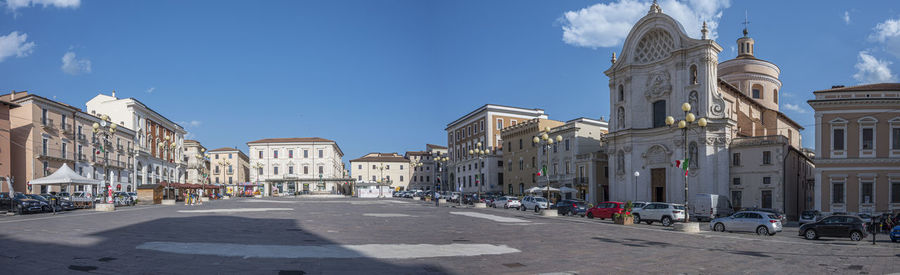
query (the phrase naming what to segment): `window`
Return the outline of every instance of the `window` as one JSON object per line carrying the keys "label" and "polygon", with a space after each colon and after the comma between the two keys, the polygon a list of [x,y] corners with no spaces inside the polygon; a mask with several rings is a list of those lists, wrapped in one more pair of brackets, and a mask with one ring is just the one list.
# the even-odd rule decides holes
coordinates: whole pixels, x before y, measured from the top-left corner
{"label": "window", "polygon": [[42,154],[44,155],[48,155],[48,139],[44,138],[43,140],[42,138]]}
{"label": "window", "polygon": [[358,176],[358,181],[362,181],[362,176],[360,176],[362,175]]}
{"label": "window", "polygon": [[264,158],[263,157],[264,152],[263,151],[259,151],[258,154],[260,159]]}
{"label": "window", "polygon": [[[288,158],[293,158],[293,150],[289,150],[288,153]],[[229,158],[231,158],[230,155],[229,153]]]}
{"label": "window", "polygon": [[764,151],[763,154],[763,164],[771,164],[771,151]]}
{"label": "window", "polygon": [[219,159],[219,155],[217,153],[215,156],[215,159]]}
{"label": "window", "polygon": [[558,165],[559,167],[558,163],[554,163],[553,166],[553,174],[555,175],[559,174],[558,169]]}
{"label": "window", "polygon": [[570,150],[570,141],[569,139],[565,139],[565,150],[568,151]]}
{"label": "window", "polygon": [[761,193],[762,208],[772,208],[772,199],[773,201],[772,194],[772,190],[762,190]]}
{"label": "window", "polygon": [[403,182],[404,181],[404,177],[402,174],[400,177],[400,182]]}
{"label": "window", "polygon": [[65,130],[67,127],[67,116],[65,115],[61,115],[61,128]]}
{"label": "window", "polygon": [[619,85],[618,88],[618,101],[623,101],[624,99],[624,89],[623,85]]}
{"label": "window", "polygon": [[430,182],[431,180],[430,181],[430,176],[426,176],[426,182]]}
{"label": "window", "polygon": [[309,168],[308,170],[309,167],[308,166],[304,166],[303,169],[304,172],[303,173],[307,175],[309,174],[308,172]]}
{"label": "window", "polygon": [[892,147],[890,147],[894,150],[900,150],[900,127],[894,127],[896,128],[891,128]]}
{"label": "window", "polygon": [[373,183],[375,181],[377,181],[376,178],[377,177],[373,175],[372,178]]}
{"label": "window", "polygon": [[523,141],[520,137],[519,142],[519,150],[522,150],[523,148]]}
{"label": "window", "polygon": [[261,167],[256,170],[258,170],[257,173],[259,175],[263,174],[263,168]]}
{"label": "window", "polygon": [[891,203],[900,203],[900,181],[893,181],[890,188],[891,192],[890,196],[891,198]]}
{"label": "window", "polygon": [[228,178],[228,183],[231,184],[233,184],[233,178],[231,177]]}
{"label": "window", "polygon": [[733,178],[733,185],[740,185],[741,183],[741,179],[739,178]]}
{"label": "window", "polygon": [[279,174],[278,170],[278,166],[274,166],[273,169],[273,173],[274,175],[278,175]]}
{"label": "window", "polygon": [[389,170],[390,169],[390,165],[386,165],[385,168],[386,166],[385,170]]}
{"label": "window", "polygon": [[501,119],[497,119],[497,129],[499,130],[503,128],[503,120]]}
{"label": "window", "polygon": [[377,165],[372,165],[372,169],[377,169],[376,166]]}
{"label": "window", "polygon": [[763,184],[771,184],[771,177],[763,177]]}
{"label": "window", "polygon": [[318,156],[319,158],[323,158],[324,157],[323,150],[319,150],[318,152]]}
{"label": "window", "polygon": [[362,169],[362,165],[358,165],[358,169],[362,170],[360,169]]}
{"label": "window", "polygon": [[740,158],[740,153],[735,153],[733,154],[733,158],[732,165],[735,166],[739,166],[741,165]]}
{"label": "window", "polygon": [[61,157],[64,159],[68,158],[67,157],[67,143],[62,143],[62,148]]}
{"label": "window", "polygon": [[308,150],[303,150],[303,156],[304,158],[308,158]]}
{"label": "window", "polygon": [[[294,168],[293,166],[289,166],[288,174],[292,174],[290,175],[294,174]],[[229,172],[230,174],[230,171]]]}
{"label": "window", "polygon": [[874,128],[863,128],[862,130],[861,149],[864,150],[870,150],[874,149]]}
{"label": "window", "polygon": [[773,97],[774,103],[778,104],[778,91],[776,88],[773,92]]}
{"label": "window", "polygon": [[565,174],[569,174],[570,172],[570,163],[569,161],[565,161],[565,167],[564,165],[565,171],[564,169]]}
{"label": "window", "polygon": [[324,171],[324,167],[322,166],[318,166],[318,171],[320,175],[322,175]]}
{"label": "window", "polygon": [[761,95],[762,86],[757,84],[758,85],[753,85],[752,90],[752,96],[754,99],[758,99],[762,98]]}
{"label": "window", "polygon": [[399,167],[399,170],[403,170],[404,168],[403,164],[402,166],[401,164]]}
{"label": "window", "polygon": [[833,183],[832,184],[832,203],[839,204],[844,203],[844,183],[842,182],[835,182]]}
{"label": "window", "polygon": [[273,158],[276,158],[277,160],[278,156],[278,150],[274,150],[273,153]]}
{"label": "window", "polygon": [[48,113],[47,109],[42,109],[42,113],[41,118],[42,125],[47,125],[48,121],[47,122],[48,117]]}
{"label": "window", "polygon": [[832,129],[833,134],[832,145],[832,149],[836,151],[840,151],[844,150],[844,129],[842,128]]}
{"label": "window", "polygon": [[870,204],[874,203],[873,188],[874,183],[870,181],[868,182],[863,181],[862,183],[861,181],[861,186],[860,201],[864,204]]}
{"label": "window", "polygon": [[653,113],[653,128],[661,127],[666,126],[665,122],[666,118],[666,100],[660,100],[655,102],[654,102],[652,107]]}
{"label": "window", "polygon": [[519,161],[519,170],[524,170],[524,161],[525,160],[521,159]]}

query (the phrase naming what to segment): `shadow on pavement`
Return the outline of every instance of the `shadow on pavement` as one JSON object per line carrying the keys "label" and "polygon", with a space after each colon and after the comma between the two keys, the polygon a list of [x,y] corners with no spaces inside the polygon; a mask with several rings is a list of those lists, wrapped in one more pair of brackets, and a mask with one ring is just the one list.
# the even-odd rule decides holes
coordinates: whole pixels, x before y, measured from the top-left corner
{"label": "shadow on pavement", "polygon": [[[353,258],[252,258],[191,254],[192,243],[256,245],[307,246],[328,246],[335,253],[350,255],[360,255],[354,251],[340,251],[339,244],[329,239],[307,231],[296,220],[284,219],[264,219],[211,215],[158,219],[88,235],[102,240],[94,245],[85,246],[39,243],[17,240],[7,235],[0,235],[0,266],[5,274],[54,274],[80,272],[111,274],[199,274],[222,273],[259,274],[394,274],[449,273],[441,266],[416,264],[401,264],[400,262],[414,260],[394,259],[385,260],[365,257]],[[135,248],[149,242],[180,243],[187,254],[165,252]]]}

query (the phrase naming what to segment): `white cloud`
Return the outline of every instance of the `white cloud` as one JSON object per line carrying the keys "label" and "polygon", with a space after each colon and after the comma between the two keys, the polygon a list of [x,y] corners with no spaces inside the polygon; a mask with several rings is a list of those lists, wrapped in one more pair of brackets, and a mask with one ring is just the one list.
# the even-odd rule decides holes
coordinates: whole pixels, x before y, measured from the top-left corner
{"label": "white cloud", "polygon": [[845,23],[845,24],[849,25],[851,21],[850,14],[849,16],[849,11],[845,11],[843,17],[842,17]]}
{"label": "white cloud", "polygon": [[804,114],[802,113],[807,113],[808,111],[795,104],[786,103],[783,107],[788,110],[795,111],[793,112]]}
{"label": "white cloud", "polygon": [[154,87],[152,87],[146,90],[147,93],[152,93],[154,92],[156,88]]}
{"label": "white cloud", "polygon": [[190,126],[195,127],[199,126],[203,123],[201,121],[195,120],[191,120],[189,123]]}
{"label": "white cloud", "polygon": [[78,75],[84,73],[91,73],[91,61],[85,58],[79,59],[76,58],[76,54],[70,51],[66,52],[62,58],[62,64],[61,69],[66,73],[72,75]]}
{"label": "white cloud", "polygon": [[20,36],[17,31],[14,31],[5,36],[0,36],[0,63],[8,57],[15,56],[19,58],[27,56],[32,53],[35,43],[33,42],[27,42],[27,34],[23,33]]}
{"label": "white cloud", "polygon": [[14,10],[19,8],[42,5],[44,7],[52,6],[59,8],[79,8],[81,0],[6,0],[7,8],[10,10]]}
{"label": "white cloud", "polygon": [[[600,3],[575,11],[567,11],[560,20],[563,24],[563,42],[575,46],[595,48],[600,47],[613,47],[623,42],[633,25],[648,12],[651,2],[634,0],[617,0],[606,4]],[[707,21],[710,39],[715,39],[717,35],[718,20],[722,18],[722,10],[730,6],[730,0],[689,0],[681,2],[674,0],[663,0],[660,4],[663,12],[680,22],[689,36],[696,38],[701,36],[700,30],[703,20]]]}
{"label": "white cloud", "polygon": [[900,19],[889,19],[876,25],[873,29],[875,32],[869,35],[869,40],[882,43],[886,51],[900,58]]}
{"label": "white cloud", "polygon": [[859,52],[858,63],[854,66],[858,71],[852,77],[862,84],[870,83],[893,82],[897,80],[896,75],[893,75],[889,67],[893,63],[886,60],[879,60],[865,51]]}

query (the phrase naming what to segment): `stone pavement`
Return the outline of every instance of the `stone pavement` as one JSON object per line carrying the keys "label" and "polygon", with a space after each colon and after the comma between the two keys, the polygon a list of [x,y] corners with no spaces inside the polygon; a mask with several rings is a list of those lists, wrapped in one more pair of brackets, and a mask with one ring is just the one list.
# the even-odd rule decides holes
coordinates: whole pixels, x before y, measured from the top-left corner
{"label": "stone pavement", "polygon": [[0,218],[0,266],[5,274],[33,274],[86,272],[104,274],[473,274],[495,273],[532,274],[559,272],[586,274],[613,274],[632,273],[673,274],[794,273],[805,274],[881,274],[900,272],[900,243],[890,243],[880,238],[878,244],[835,239],[808,242],[798,236],[794,227],[773,237],[713,232],[683,234],[657,225],[619,226],[604,221],[573,217],[543,218],[534,213],[506,209],[436,208],[432,204],[404,199],[341,199],[263,198],[212,201],[200,206],[141,206],[121,209],[111,213],[76,211],[54,216],[43,214]]}

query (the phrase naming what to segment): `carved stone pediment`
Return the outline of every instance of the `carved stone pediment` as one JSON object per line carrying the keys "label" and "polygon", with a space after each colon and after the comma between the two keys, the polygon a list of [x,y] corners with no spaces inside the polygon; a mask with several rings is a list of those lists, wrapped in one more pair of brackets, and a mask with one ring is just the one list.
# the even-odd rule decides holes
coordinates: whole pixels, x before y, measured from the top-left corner
{"label": "carved stone pediment", "polygon": [[656,144],[658,145],[651,146],[647,151],[642,154],[642,157],[645,165],[654,165],[665,164],[669,163],[670,156],[673,152],[667,148],[663,145]]}
{"label": "carved stone pediment", "polygon": [[650,74],[647,80],[647,86],[645,90],[645,96],[648,98],[654,98],[667,96],[671,93],[672,89],[671,79],[670,75],[668,71],[657,71]]}

